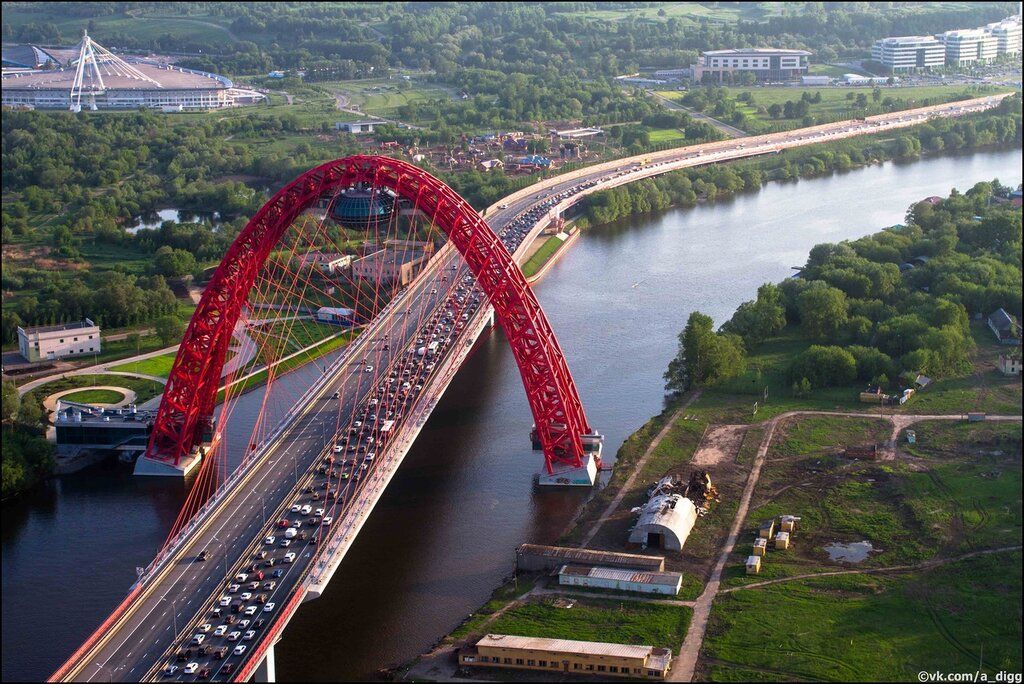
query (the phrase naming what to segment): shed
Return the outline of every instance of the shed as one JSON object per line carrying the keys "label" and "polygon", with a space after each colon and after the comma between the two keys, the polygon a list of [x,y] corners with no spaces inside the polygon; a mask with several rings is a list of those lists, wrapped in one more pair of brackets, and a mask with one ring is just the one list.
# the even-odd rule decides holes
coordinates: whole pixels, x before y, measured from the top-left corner
{"label": "shed", "polygon": [[767,540],[763,538],[759,537],[754,540],[753,547],[753,556],[763,556],[766,554],[767,544]]}
{"label": "shed", "polygon": [[759,526],[759,537],[766,539],[770,539],[773,535],[775,528],[775,522],[774,518],[763,523]]}
{"label": "shed", "polygon": [[563,565],[559,572],[559,585],[593,587],[634,592],[673,595],[679,594],[683,574],[669,571],[655,572],[628,569],[594,566],[572,565]]}
{"label": "shed", "polygon": [[516,570],[528,572],[556,570],[567,564],[596,565],[654,572],[664,571],[665,566],[664,556],[653,556],[586,549],[574,547],[563,547],[528,544],[521,544],[516,551]]}
{"label": "shed", "polygon": [[747,557],[746,566],[746,574],[756,574],[760,572],[761,566],[761,556],[752,555]]}
{"label": "shed", "polygon": [[790,541],[790,536],[789,532],[781,531],[775,535],[774,542],[775,548],[781,550],[788,549]]}
{"label": "shed", "polygon": [[782,531],[790,533],[795,532],[795,525],[801,518],[791,515],[783,515],[781,518],[781,523],[780,527]]}
{"label": "shed", "polygon": [[1021,356],[1018,351],[1018,354],[1000,355],[998,363],[998,367],[1001,373],[1005,375],[1020,375],[1022,369]]}
{"label": "shed", "polygon": [[989,316],[987,322],[989,327],[993,332],[1000,344],[1016,345],[1020,344],[1021,327],[1013,316],[1007,313],[1004,309],[1000,308]]}
{"label": "shed", "polygon": [[645,547],[662,548],[668,550],[681,550],[697,518],[696,508],[691,500],[676,494],[654,496],[642,507],[638,521],[630,533],[629,542]]}

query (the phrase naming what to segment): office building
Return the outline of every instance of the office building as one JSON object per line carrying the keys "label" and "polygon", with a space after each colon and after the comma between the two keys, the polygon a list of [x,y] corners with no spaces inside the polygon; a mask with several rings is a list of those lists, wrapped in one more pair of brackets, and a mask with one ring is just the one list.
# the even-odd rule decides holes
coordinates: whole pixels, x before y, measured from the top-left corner
{"label": "office building", "polygon": [[751,73],[760,81],[780,81],[797,80],[808,73],[810,52],[802,50],[755,48],[717,50],[703,52],[697,64],[692,67],[694,81],[703,81],[706,74],[716,82],[735,80],[740,74]]}
{"label": "office building", "polygon": [[30,362],[71,358],[99,353],[101,349],[100,328],[89,319],[66,324],[25,328],[17,327],[20,354]]}
{"label": "office building", "polygon": [[1022,26],[1019,18],[1011,18],[1003,21],[989,24],[984,29],[986,33],[996,39],[996,56],[1011,55],[1019,55],[1022,50]]}
{"label": "office building", "polygon": [[872,60],[881,64],[892,72],[925,70],[944,66],[946,50],[945,45],[939,40],[933,36],[902,36],[886,38],[876,41],[872,48]]}
{"label": "office building", "polygon": [[945,45],[945,56],[947,66],[957,67],[980,62],[986,62],[997,57],[998,38],[982,29],[964,29],[949,31],[935,36]]}

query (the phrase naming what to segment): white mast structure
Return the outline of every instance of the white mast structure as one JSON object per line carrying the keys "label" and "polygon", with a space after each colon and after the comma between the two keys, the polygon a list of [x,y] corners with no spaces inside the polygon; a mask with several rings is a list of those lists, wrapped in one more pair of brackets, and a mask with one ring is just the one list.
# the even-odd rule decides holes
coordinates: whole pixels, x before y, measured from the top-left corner
{"label": "white mast structure", "polygon": [[96,43],[88,36],[87,31],[83,31],[83,38],[78,47],[78,59],[70,63],[76,66],[75,76],[70,89],[70,111],[81,112],[83,92],[86,97],[86,106],[91,110],[96,110],[95,95],[104,93],[106,89],[103,78],[104,74],[108,76],[117,76],[151,83],[154,87],[161,88],[161,84],[129,64],[122,59]]}

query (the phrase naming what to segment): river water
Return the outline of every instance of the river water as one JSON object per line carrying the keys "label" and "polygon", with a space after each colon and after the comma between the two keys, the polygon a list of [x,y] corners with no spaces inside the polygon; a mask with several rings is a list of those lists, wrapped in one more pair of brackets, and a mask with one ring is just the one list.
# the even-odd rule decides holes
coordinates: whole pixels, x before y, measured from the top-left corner
{"label": "river water", "polygon": [[[1022,150],[1013,149],[874,166],[821,178],[772,185],[729,201],[630,219],[588,230],[535,288],[565,351],[593,426],[607,436],[605,455],[608,463],[625,437],[664,407],[661,374],[676,348],[676,338],[691,310],[700,309],[720,323],[763,282],[784,280],[817,243],[860,237],[901,221],[911,202],[995,178],[1015,186],[1021,181]],[[548,543],[556,539],[582,503],[585,492],[537,492],[530,481],[542,460],[529,449],[528,434],[532,421],[516,368],[500,330],[482,340],[442,400],[323,597],[301,608],[277,648],[277,670],[280,681],[359,679],[422,652],[482,603],[513,567],[513,548],[523,542]],[[45,678],[72,652],[121,599],[134,579],[136,566],[146,566],[173,522],[183,497],[182,484],[134,478],[117,465],[101,465],[78,475],[54,481],[4,508],[2,526],[2,676],[6,681]]]}

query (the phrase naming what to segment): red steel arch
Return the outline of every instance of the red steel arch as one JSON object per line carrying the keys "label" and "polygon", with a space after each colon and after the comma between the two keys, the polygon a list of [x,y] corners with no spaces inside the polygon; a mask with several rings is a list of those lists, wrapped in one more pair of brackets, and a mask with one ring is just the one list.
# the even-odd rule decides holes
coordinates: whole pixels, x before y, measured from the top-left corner
{"label": "red steel arch", "polygon": [[147,451],[147,457],[178,465],[210,427],[221,374],[232,333],[260,269],[291,223],[324,193],[362,182],[386,188],[407,199],[436,222],[466,261],[493,306],[498,323],[503,327],[520,371],[549,473],[554,463],[582,466],[583,447],[580,436],[591,432],[575,385],[555,336],[530,286],[498,236],[466,201],[437,178],[406,162],[386,157],[359,155],[332,161],[308,171],[283,188],[259,210],[234,241],[210,281],[185,333],[167,382]]}

